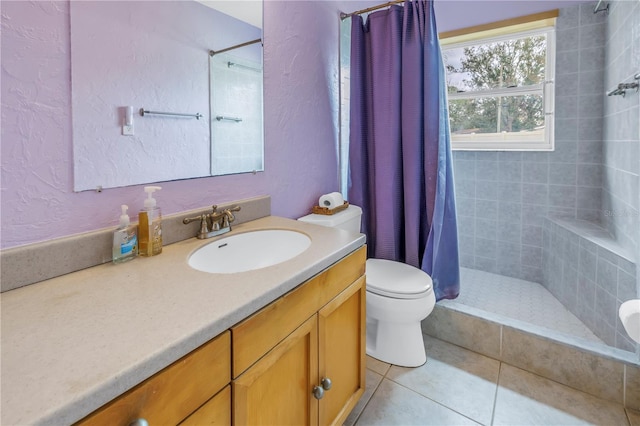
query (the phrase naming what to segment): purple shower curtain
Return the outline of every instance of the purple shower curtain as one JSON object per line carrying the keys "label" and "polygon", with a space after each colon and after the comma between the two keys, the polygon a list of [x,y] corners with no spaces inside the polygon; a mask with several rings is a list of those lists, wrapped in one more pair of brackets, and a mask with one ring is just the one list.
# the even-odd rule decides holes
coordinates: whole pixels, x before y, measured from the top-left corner
{"label": "purple shower curtain", "polygon": [[420,268],[431,275],[437,300],[457,297],[459,290],[459,271],[457,230],[444,67],[438,42],[432,1],[421,0],[407,1],[401,6],[392,6],[388,9],[370,14],[365,25],[361,16],[352,16],[351,45],[351,72],[350,165],[349,202],[363,208],[363,232],[367,234],[369,257],[401,261]]}

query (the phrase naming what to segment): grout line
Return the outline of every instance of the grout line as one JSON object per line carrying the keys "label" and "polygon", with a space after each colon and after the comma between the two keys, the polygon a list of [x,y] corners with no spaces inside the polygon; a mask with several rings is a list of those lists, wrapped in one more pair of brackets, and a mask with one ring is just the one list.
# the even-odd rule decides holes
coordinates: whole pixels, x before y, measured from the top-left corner
{"label": "grout line", "polygon": [[[394,365],[390,364],[388,365],[390,366],[388,366],[383,374],[381,374],[383,378],[387,378],[387,374],[390,372],[391,368]],[[378,374],[380,374],[379,372]]]}
{"label": "grout line", "polygon": [[501,323],[499,326],[500,333],[499,334],[499,356],[501,362],[503,358],[503,333],[504,327]]}
{"label": "grout line", "polygon": [[493,425],[495,418],[495,414],[497,403],[498,392],[500,387],[500,381],[502,370],[503,362],[500,362],[499,367],[498,376],[496,384],[496,390],[495,390],[493,406],[491,416],[491,420],[490,424]]}
{"label": "grout line", "polygon": [[[378,390],[380,386],[385,379],[385,375],[384,377],[383,375],[380,381],[371,394],[369,398],[362,408],[362,410],[358,414],[354,420],[353,425],[354,426],[355,426],[362,415],[368,406]],[[377,374],[380,374],[370,369],[369,370]]]}
{"label": "grout line", "polygon": [[627,365],[623,363],[623,393],[622,404],[626,412],[626,403],[627,377]]}
{"label": "grout line", "polygon": [[459,415],[468,419],[477,424],[482,424],[480,421],[461,413],[453,408],[446,405],[423,394],[418,391],[407,386],[401,383],[395,381],[390,378],[385,377],[383,380],[385,379],[416,394],[437,404]]}

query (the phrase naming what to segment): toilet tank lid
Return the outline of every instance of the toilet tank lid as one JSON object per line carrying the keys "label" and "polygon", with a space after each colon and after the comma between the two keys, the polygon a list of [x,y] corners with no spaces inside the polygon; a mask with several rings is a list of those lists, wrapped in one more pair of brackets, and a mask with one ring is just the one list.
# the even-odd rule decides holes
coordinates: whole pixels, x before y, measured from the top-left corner
{"label": "toilet tank lid", "polygon": [[413,266],[399,262],[380,259],[368,259],[366,262],[366,285],[367,289],[376,293],[384,293],[384,295],[418,295],[430,291],[432,287],[432,279],[427,273]]}
{"label": "toilet tank lid", "polygon": [[328,227],[336,227],[362,214],[360,206],[350,205],[347,209],[332,215],[309,214],[309,215],[299,218],[298,220]]}

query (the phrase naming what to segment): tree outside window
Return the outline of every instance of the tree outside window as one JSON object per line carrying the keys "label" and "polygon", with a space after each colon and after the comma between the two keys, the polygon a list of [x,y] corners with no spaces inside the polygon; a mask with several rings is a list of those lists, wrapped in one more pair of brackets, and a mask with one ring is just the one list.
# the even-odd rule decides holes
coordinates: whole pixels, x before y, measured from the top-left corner
{"label": "tree outside window", "polygon": [[477,40],[471,43],[444,46],[443,53],[447,76],[450,122],[453,147],[465,149],[549,149],[553,147],[552,135],[549,128],[553,123],[553,117],[549,112],[553,104],[553,88],[547,89],[547,83],[553,80],[553,60],[549,60],[554,38],[549,36],[553,29],[546,29],[535,33],[519,34],[493,39]]}

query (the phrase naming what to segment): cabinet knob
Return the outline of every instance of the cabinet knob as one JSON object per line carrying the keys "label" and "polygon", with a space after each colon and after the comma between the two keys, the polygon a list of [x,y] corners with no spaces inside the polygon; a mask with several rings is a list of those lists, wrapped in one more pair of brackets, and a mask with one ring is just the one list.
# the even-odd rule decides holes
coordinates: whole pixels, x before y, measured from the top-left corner
{"label": "cabinet knob", "polygon": [[149,426],[149,424],[147,420],[143,418],[138,418],[129,424],[129,426]]}
{"label": "cabinet knob", "polygon": [[324,394],[324,390],[323,388],[319,386],[315,386],[313,389],[313,393],[312,391],[314,397],[319,400],[323,398]]}
{"label": "cabinet knob", "polygon": [[328,378],[323,378],[321,381],[322,388],[327,391],[331,389],[332,385],[332,381]]}

